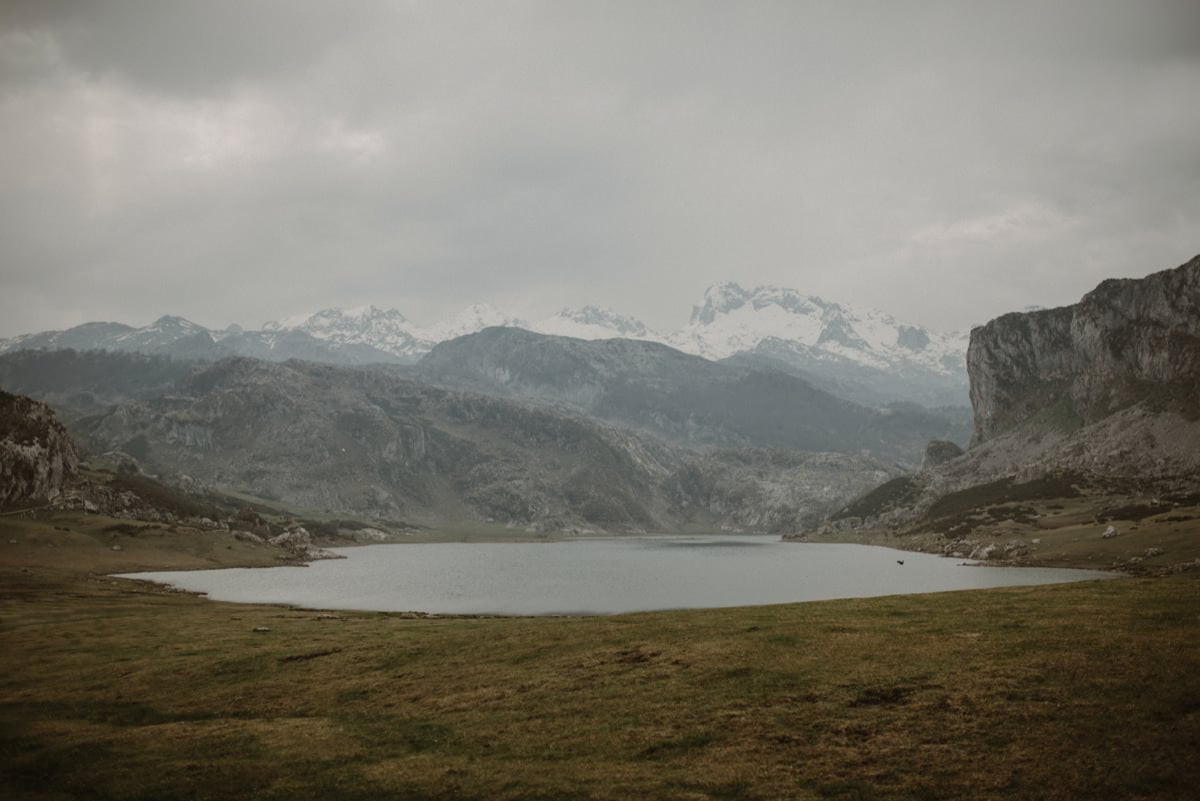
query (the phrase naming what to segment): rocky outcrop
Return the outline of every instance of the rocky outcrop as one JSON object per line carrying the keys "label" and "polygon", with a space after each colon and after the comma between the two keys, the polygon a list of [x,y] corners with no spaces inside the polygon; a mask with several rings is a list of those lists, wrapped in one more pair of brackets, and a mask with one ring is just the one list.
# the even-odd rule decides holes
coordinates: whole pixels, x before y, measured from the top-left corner
{"label": "rocky outcrop", "polygon": [[54,500],[61,494],[65,482],[77,473],[79,460],[75,447],[66,430],[49,407],[29,398],[0,391],[0,507]]}
{"label": "rocky outcrop", "polygon": [[927,444],[921,466],[922,471],[939,466],[963,455],[964,451],[959,445],[951,441],[943,440],[932,440]]}
{"label": "rocky outcrop", "polygon": [[1190,417],[1200,414],[1200,255],[1180,267],[1137,279],[1107,279],[1074,306],[1004,315],[972,331],[968,353],[968,371],[975,424],[973,444],[983,443],[1020,425],[1034,424],[1045,430],[1070,431],[1142,402],[1157,411],[1176,411]]}
{"label": "rocky outcrop", "polygon": [[[1114,487],[1148,496],[1161,494],[1185,497],[1200,490],[1200,259],[1139,279],[1106,280],[1074,306],[1004,315],[973,331],[967,357],[976,430],[970,448],[963,454],[931,442],[921,472],[885,483],[842,508],[822,524],[822,530],[944,531],[950,537],[973,508],[1014,502],[1010,488],[1040,499],[1069,496],[1079,484],[1100,495]],[[946,553],[983,557],[957,545]]]}

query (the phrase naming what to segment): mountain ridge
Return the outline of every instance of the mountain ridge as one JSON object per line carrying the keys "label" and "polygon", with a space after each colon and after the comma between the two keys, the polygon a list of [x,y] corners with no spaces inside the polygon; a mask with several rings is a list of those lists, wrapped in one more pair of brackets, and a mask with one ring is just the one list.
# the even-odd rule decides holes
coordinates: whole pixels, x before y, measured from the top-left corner
{"label": "mountain ridge", "polygon": [[789,531],[850,495],[897,472],[893,466],[861,454],[792,452],[758,448],[725,448],[699,452],[579,413],[466,391],[433,386],[381,370],[298,362],[274,363],[235,357],[200,366],[177,379],[168,391],[124,402],[72,423],[73,432],[97,451],[131,451],[145,469],[176,482],[217,488],[333,512],[446,521],[475,519],[544,530],[663,530],[691,524]]}
{"label": "mountain ridge", "polygon": [[398,310],[367,305],[345,309],[335,307],[265,322],[258,331],[206,329],[182,318],[164,317],[141,329],[114,323],[88,323],[71,329],[23,335],[0,341],[0,353],[18,349],[45,348],[103,349],[214,358],[237,354],[277,361],[298,358],[341,364],[415,363],[442,342],[495,326],[521,328],[539,333],[595,340],[618,337],[664,343],[684,352],[715,360],[746,355],[768,357],[858,403],[881,404],[897,399],[932,406],[966,405],[965,338],[960,334],[943,334],[896,321],[891,315],[871,309],[860,310],[788,289],[768,286],[746,289],[732,281],[711,286],[685,326],[669,334],[654,331],[634,317],[597,306],[569,307],[536,322],[523,320],[485,304],[475,304],[446,321],[419,327]]}
{"label": "mountain ridge", "polygon": [[495,327],[437,345],[419,364],[415,373],[424,379],[470,390],[563,404],[594,417],[647,431],[694,446],[743,447],[773,447],[814,451],[870,452],[879,458],[915,465],[928,439],[966,439],[955,423],[937,415],[897,407],[883,410],[869,409],[821,390],[802,378],[776,370],[711,361],[661,343],[628,339],[588,340],[543,335],[518,329]]}

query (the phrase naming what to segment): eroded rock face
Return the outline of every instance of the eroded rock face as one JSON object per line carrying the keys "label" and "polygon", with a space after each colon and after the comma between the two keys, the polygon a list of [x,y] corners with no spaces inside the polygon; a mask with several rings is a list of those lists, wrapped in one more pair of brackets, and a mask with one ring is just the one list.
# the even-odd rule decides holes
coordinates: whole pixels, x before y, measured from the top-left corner
{"label": "eroded rock face", "polygon": [[74,444],[64,428],[48,406],[29,398],[0,391],[0,507],[52,500],[61,494],[65,481],[76,474],[79,460]]}
{"label": "eroded rock face", "polygon": [[1074,306],[1004,315],[972,331],[967,360],[975,422],[973,446],[1029,421],[1040,421],[1047,429],[1070,430],[1096,421],[1136,403],[1147,403],[1159,410],[1180,412],[1189,416],[1200,413],[1200,255],[1180,267],[1137,279],[1107,279]]}

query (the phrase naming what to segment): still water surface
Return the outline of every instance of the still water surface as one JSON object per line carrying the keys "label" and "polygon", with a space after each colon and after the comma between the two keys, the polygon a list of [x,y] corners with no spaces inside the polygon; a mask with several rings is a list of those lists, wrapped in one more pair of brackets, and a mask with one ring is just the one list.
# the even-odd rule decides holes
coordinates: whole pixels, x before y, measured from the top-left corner
{"label": "still water surface", "polygon": [[208,594],[213,600],[284,604],[313,608],[470,614],[538,615],[551,614],[602,614],[665,609],[725,607],[1019,585],[1030,585],[1114,577],[1098,571],[968,566],[951,559],[872,546],[781,542],[777,536],[695,536],[687,537],[633,537],[552,542],[399,544],[335,549],[344,559],[318,561],[306,566],[123,574]]}

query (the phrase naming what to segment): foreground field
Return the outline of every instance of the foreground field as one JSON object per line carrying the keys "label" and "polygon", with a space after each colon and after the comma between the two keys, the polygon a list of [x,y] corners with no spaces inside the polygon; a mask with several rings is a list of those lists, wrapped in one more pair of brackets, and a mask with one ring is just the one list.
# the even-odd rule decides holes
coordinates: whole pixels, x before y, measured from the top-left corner
{"label": "foreground field", "polygon": [[[15,536],[0,560],[0,796],[9,799],[776,799],[1091,799],[1191,799],[1200,780],[1200,580],[1196,575],[782,606],[580,619],[435,619],[221,604],[81,571],[78,565],[98,548],[94,536],[50,529],[33,542]],[[209,535],[180,541],[182,564],[271,559]],[[176,540],[163,536],[105,554],[112,563],[170,564]]]}

